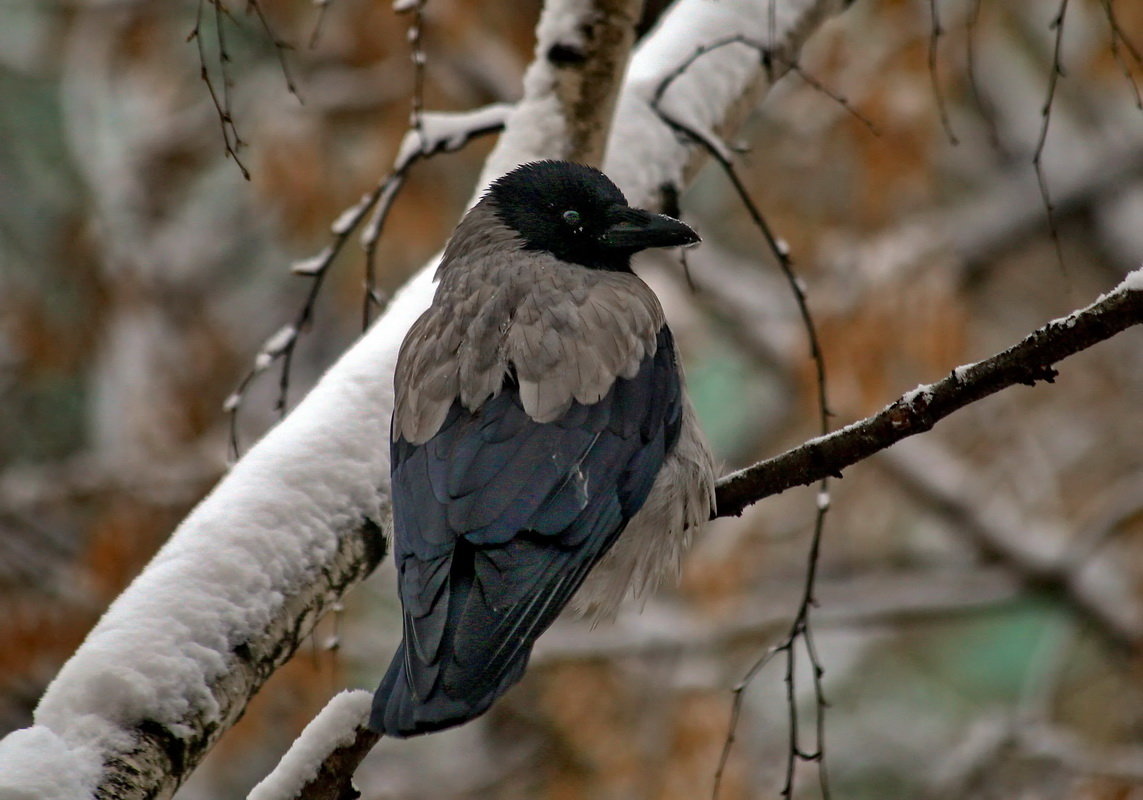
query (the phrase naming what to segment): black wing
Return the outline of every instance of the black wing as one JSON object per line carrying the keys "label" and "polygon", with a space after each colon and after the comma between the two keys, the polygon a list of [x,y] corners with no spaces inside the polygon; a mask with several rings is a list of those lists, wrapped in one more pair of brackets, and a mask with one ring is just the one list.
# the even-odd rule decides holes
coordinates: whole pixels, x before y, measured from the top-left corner
{"label": "black wing", "polygon": [[677,439],[681,422],[681,387],[672,337],[665,325],[658,335],[656,354],[645,358],[636,377],[616,380],[606,397],[591,405],[574,404],[562,418],[543,425],[532,420],[522,409],[516,384],[509,378],[502,392],[472,414],[455,401],[438,434],[420,446],[398,438],[392,445],[392,484],[397,562],[405,636],[375,696],[369,727],[390,736],[407,736],[452,726],[477,716],[521,677],[536,638],[550,625],[629,520],[642,507],[665,458]]}

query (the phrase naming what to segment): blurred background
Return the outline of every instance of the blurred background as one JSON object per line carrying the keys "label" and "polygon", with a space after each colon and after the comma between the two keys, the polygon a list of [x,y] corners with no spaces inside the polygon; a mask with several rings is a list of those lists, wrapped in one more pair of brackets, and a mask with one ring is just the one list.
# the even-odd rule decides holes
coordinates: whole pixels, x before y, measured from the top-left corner
{"label": "blurred background", "polygon": [[[376,0],[260,0],[268,25],[293,48],[280,54],[239,0],[224,20],[234,117],[250,182],[227,155],[194,40],[197,3],[165,0],[2,0],[0,34],[0,735],[27,724],[39,695],[100,614],[227,467],[228,419],[221,409],[269,335],[296,317],[310,285],[288,267],[326,246],[331,222],[386,174],[407,125],[412,79],[405,17]],[[832,487],[813,626],[828,701],[825,754],[834,798],[1143,798],[1143,332],[1136,328],[1065,362],[1054,385],[1010,389],[851,469]],[[1089,302],[1143,262],[1143,5],[1125,0],[1066,2],[1061,63],[1042,160],[1059,239],[1052,240],[1033,165],[1054,60],[1056,2],[863,0],[819,31],[802,56],[803,72],[845,98],[862,119],[796,74],[785,77],[740,132],[742,175],[803,275],[825,349],[835,427],[873,413],[905,391],[1013,344],[1036,327]],[[624,611],[613,625],[562,619],[542,641],[527,678],[480,721],[441,736],[381,744],[358,773],[365,798],[708,798],[730,719],[733,685],[785,631],[801,597],[816,491],[790,491],[707,528],[687,561],[681,582]],[[816,381],[796,306],[724,176],[708,166],[681,201],[706,243],[689,257],[692,287],[677,260],[643,260],[638,269],[659,291],[682,348],[701,418],[727,471],[780,452],[816,434]],[[398,611],[388,561],[265,687],[177,797],[243,798],[335,690],[375,685],[398,638]],[[430,0],[424,28],[427,109],[460,110],[519,97],[540,0],[487,4]],[[414,168],[379,245],[379,287],[393,290],[442,245],[468,199],[491,137]],[[779,657],[746,688],[721,798],[777,798],[788,753],[785,662]],[[333,268],[293,363],[292,403],[360,333],[363,257],[352,245]],[[255,381],[238,415],[243,449],[275,422],[276,373]],[[805,750],[814,750],[814,699],[804,649],[795,668]],[[816,766],[799,765],[795,797],[820,796]],[[199,31],[211,54],[218,34],[208,5]],[[283,55],[302,102],[288,92],[278,56]],[[933,39],[932,8],[938,7],[943,35]],[[648,3],[647,25],[665,4]]]}

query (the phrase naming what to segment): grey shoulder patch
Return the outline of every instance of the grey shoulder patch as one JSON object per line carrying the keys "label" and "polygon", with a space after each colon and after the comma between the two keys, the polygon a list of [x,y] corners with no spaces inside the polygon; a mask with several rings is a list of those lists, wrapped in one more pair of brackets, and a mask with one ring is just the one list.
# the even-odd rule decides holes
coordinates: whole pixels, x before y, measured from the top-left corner
{"label": "grey shoulder patch", "polygon": [[536,422],[550,422],[565,413],[574,400],[584,404],[596,403],[606,394],[617,377],[633,378],[644,358],[655,353],[657,334],[665,322],[662,309],[654,293],[634,274],[594,271],[578,268],[560,267],[552,281],[538,281],[524,298],[509,331],[506,344],[508,359],[516,368],[523,408]]}
{"label": "grey shoulder patch", "polygon": [[617,377],[633,378],[645,356],[655,353],[656,337],[665,320],[656,295],[634,274],[593,270],[561,262],[549,254],[523,250],[514,233],[478,207],[467,216],[450,241],[438,272],[439,283],[432,305],[412,327],[401,348],[395,375],[396,394],[392,435],[419,445],[437,433],[456,398],[473,411],[499,392],[510,367],[515,369],[523,409],[537,422],[550,422],[566,412],[573,401],[591,405],[604,397]]}

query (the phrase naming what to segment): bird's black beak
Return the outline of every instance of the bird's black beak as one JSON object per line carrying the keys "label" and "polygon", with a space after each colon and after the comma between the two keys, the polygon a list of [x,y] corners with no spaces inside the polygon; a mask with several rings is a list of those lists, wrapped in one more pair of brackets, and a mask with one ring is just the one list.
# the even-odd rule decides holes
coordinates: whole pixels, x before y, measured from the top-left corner
{"label": "bird's black beak", "polygon": [[618,250],[637,251],[649,248],[689,245],[700,241],[700,237],[687,225],[671,217],[623,205],[615,205],[608,212],[608,225],[599,241],[606,247]]}

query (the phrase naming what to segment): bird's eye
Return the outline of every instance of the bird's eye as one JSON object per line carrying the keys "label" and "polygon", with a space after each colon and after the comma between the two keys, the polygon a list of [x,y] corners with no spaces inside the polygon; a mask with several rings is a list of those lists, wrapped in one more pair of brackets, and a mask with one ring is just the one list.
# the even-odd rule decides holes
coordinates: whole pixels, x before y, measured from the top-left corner
{"label": "bird's eye", "polygon": [[563,212],[562,216],[565,222],[571,226],[577,226],[580,224],[581,218],[580,214],[574,210],[568,210]]}

